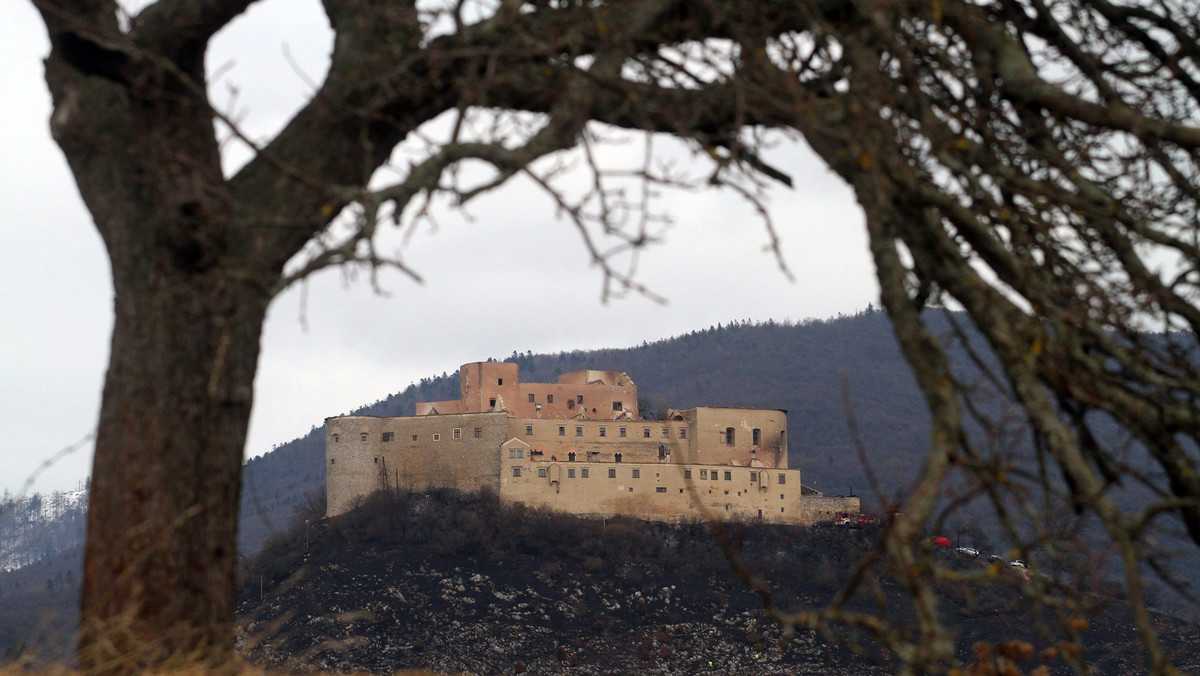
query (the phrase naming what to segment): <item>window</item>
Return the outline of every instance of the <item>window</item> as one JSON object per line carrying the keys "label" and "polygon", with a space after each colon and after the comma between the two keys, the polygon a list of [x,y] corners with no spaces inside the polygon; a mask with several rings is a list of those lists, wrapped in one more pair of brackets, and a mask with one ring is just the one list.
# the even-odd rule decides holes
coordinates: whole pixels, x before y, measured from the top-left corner
{"label": "window", "polygon": [[531,404],[535,402],[535,395],[531,392],[528,396],[528,400]]}
{"label": "window", "polygon": [[664,426],[661,430],[661,434],[662,438],[669,438],[669,428],[665,427]]}
{"label": "window", "polygon": [[453,433],[452,435],[454,439],[461,439],[462,435],[462,431],[461,428],[455,428],[453,429]]}
{"label": "window", "polygon": [[622,462],[622,457],[623,457],[621,452],[616,452],[614,455],[614,461],[618,463]]}
{"label": "window", "polygon": [[711,481],[717,481],[718,479],[718,470],[714,470],[710,472],[710,477]]}
{"label": "window", "polygon": [[524,458],[524,453],[523,449],[515,448],[510,448],[509,453],[509,458]]}
{"label": "window", "polygon": [[496,405],[496,398],[490,398],[489,401],[489,407],[494,408]]}
{"label": "window", "polygon": [[378,464],[379,459],[378,457],[374,457],[374,464]]}
{"label": "window", "polygon": [[758,476],[757,472],[750,472],[750,481],[753,482],[757,482],[758,480]]}
{"label": "window", "polygon": [[727,482],[732,480],[732,472],[730,471],[725,471],[724,474],[724,478]]}
{"label": "window", "polygon": [[585,468],[581,469],[581,478],[589,478],[589,470],[588,468]]}
{"label": "window", "polygon": [[433,434],[432,436],[432,440],[435,441],[440,441],[440,434]]}
{"label": "window", "polygon": [[332,436],[334,443],[339,443],[340,441],[340,435],[335,433]]}
{"label": "window", "polygon": [[497,384],[498,386],[502,386],[503,384],[503,380],[502,378],[498,378],[497,380]]}
{"label": "window", "polygon": [[575,478],[576,474],[576,472],[574,468],[569,468],[567,474],[569,479],[570,478]]}
{"label": "window", "polygon": [[575,404],[574,400],[568,400],[567,403],[567,408],[570,410],[574,408]]}
{"label": "window", "polygon": [[632,472],[632,478],[636,479],[640,478],[640,470],[638,469],[633,469]]}
{"label": "window", "polygon": [[688,480],[692,479],[692,471],[689,469],[685,469],[684,472],[684,476],[685,480]]}
{"label": "window", "polygon": [[363,442],[367,441],[367,437],[368,437],[367,433],[360,433],[360,441],[364,441]]}
{"label": "window", "polygon": [[613,467],[608,470],[608,478],[612,479],[617,477],[616,476],[616,471]]}
{"label": "window", "polygon": [[708,470],[704,469],[700,469],[700,479],[707,479],[708,477]]}
{"label": "window", "polygon": [[546,395],[547,403],[552,403],[554,402],[554,398],[553,394],[548,394]]}
{"label": "window", "polygon": [[382,432],[382,442],[391,442],[394,438],[394,432]]}
{"label": "window", "polygon": [[568,461],[571,462],[575,462],[576,460],[576,454],[573,450],[568,453]]}
{"label": "window", "polygon": [[513,477],[521,477],[521,468],[519,467],[514,467],[512,468],[513,472]]}
{"label": "window", "polygon": [[525,435],[532,435],[533,433],[533,425],[525,425]]}
{"label": "window", "polygon": [[565,436],[565,426],[558,426],[558,435],[561,436]]}
{"label": "window", "polygon": [[414,442],[418,441],[418,435],[412,435],[412,441]]}
{"label": "window", "polygon": [[679,438],[684,439],[688,438],[687,437],[687,428],[679,428]]}
{"label": "window", "polygon": [[606,427],[604,426],[600,426],[599,429],[599,436],[602,437],[606,437]]}
{"label": "window", "polygon": [[621,411],[623,410],[623,406],[622,402],[618,401],[615,401],[612,403],[612,407],[614,411]]}
{"label": "window", "polygon": [[331,458],[330,460],[330,464],[332,465],[335,464],[335,459]]}
{"label": "window", "polygon": [[782,473],[778,475],[778,482],[781,486],[782,485],[786,483],[786,475]]}
{"label": "window", "polygon": [[627,437],[627,428],[622,426],[623,427],[619,427],[619,437],[623,437],[621,438]]}
{"label": "window", "polygon": [[752,443],[755,447],[761,444],[761,429],[755,428],[752,432]]}
{"label": "window", "polygon": [[582,394],[578,395],[577,396],[577,403],[582,404],[584,403],[584,397]]}
{"label": "window", "polygon": [[541,478],[546,478],[547,476],[547,469],[545,468],[538,468],[537,473],[538,477]]}
{"label": "window", "polygon": [[643,437],[646,438],[650,438],[651,434],[650,433],[650,429],[649,427],[645,427],[644,429],[643,427]]}
{"label": "window", "polygon": [[575,431],[575,436],[579,437],[583,436],[583,427],[581,426],[576,426]]}
{"label": "window", "polygon": [[477,427],[475,428],[474,429],[474,437],[477,438],[482,438],[482,428],[478,427]]}
{"label": "window", "polygon": [[731,427],[727,427],[725,431],[725,445],[734,445],[735,441],[735,430]]}
{"label": "window", "polygon": [[664,487],[659,486],[661,487],[656,487],[656,493],[666,493],[667,489]]}

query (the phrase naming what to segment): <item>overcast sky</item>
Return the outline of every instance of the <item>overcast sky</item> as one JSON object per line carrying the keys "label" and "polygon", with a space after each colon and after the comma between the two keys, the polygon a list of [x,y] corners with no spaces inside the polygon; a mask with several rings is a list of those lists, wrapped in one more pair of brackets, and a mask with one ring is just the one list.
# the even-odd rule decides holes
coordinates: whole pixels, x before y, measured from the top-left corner
{"label": "overcast sky", "polygon": [[[247,457],[304,434],[323,420],[399,391],[422,377],[454,371],[462,363],[524,351],[544,352],[634,345],[733,320],[801,319],[853,312],[878,299],[860,213],[848,188],[800,144],[780,146],[771,161],[796,179],[796,188],[773,191],[770,204],[795,281],[788,281],[768,254],[766,233],[744,202],[729,193],[692,194],[670,204],[675,221],[666,243],[642,254],[637,279],[668,300],[664,306],[639,295],[601,304],[601,280],[572,226],[556,217],[551,203],[529,186],[516,183],[473,204],[469,220],[450,213],[409,237],[388,240],[425,279],[422,285],[395,274],[381,278],[387,296],[376,295],[368,284],[329,270],[274,300],[265,329]],[[48,132],[50,104],[41,62],[50,46],[32,5],[19,0],[0,11],[0,219],[5,237],[0,250],[0,424],[0,489],[19,493],[39,465],[89,436],[96,426],[112,321],[112,291],[107,258],[63,158]],[[332,40],[317,0],[264,0],[217,37],[209,54],[210,72],[223,72],[213,89],[221,102],[235,89],[244,128],[264,139],[283,125],[309,92],[301,73],[320,81]],[[91,445],[86,443],[42,472],[31,491],[70,490],[89,473]]]}

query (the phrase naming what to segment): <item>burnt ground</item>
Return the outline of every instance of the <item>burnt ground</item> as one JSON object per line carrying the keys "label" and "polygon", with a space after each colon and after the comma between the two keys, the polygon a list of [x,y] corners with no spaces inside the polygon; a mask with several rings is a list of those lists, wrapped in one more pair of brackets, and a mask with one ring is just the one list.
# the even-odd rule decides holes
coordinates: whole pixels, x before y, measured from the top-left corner
{"label": "burnt ground", "polygon": [[[824,635],[800,628],[788,642],[766,613],[761,599],[733,575],[712,531],[703,524],[666,525],[618,518],[601,522],[499,505],[494,497],[446,493],[377,496],[358,509],[337,519],[300,523],[270,543],[248,568],[239,601],[239,643],[249,661],[272,668],[390,673],[408,667],[481,674],[542,673],[595,674],[631,673],[844,674],[893,673],[895,666],[867,636],[839,626]],[[1034,650],[1018,666],[1026,671],[1043,664],[1053,673],[1072,673],[1064,657],[1079,648],[1088,672],[1126,674],[1145,670],[1125,604],[1114,594],[1066,587],[1040,572],[1016,570],[940,552],[934,555],[955,579],[938,585],[943,615],[956,631],[959,659],[973,661],[981,645],[1024,640]],[[749,525],[730,527],[736,549],[756,574],[767,580],[775,602],[786,611],[822,607],[839,591],[852,565],[872,548],[875,532]],[[913,623],[904,591],[889,580],[872,578],[850,607],[892,619],[902,632]],[[1183,671],[1200,670],[1200,634],[1194,626],[1161,617],[1163,639]],[[1063,623],[1026,597],[1031,588],[1051,594],[1070,621]]]}

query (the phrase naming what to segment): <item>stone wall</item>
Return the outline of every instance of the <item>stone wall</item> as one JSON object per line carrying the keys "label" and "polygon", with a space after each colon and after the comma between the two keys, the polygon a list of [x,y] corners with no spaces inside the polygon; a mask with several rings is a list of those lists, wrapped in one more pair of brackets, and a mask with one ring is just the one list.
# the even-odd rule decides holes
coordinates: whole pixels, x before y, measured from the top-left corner
{"label": "stone wall", "polygon": [[712,518],[720,520],[762,520],[766,522],[809,525],[801,496],[801,474],[799,470],[754,468],[719,465],[704,466],[655,463],[571,462],[541,460],[528,456],[528,444],[512,439],[502,447],[501,459],[500,496],[503,501],[544,507],[578,515],[596,516],[620,514],[669,521]]}
{"label": "stone wall", "polygon": [[805,496],[800,504],[801,518],[803,522],[809,525],[818,521],[832,520],[837,512],[859,513],[861,509],[860,497],[827,497]]}
{"label": "stone wall", "polygon": [[434,487],[457,488],[468,491],[486,487],[499,491],[499,448],[508,437],[507,416],[503,412],[385,418],[362,416],[345,416],[326,419],[327,515],[332,516],[348,511],[356,500],[382,488],[420,489]]}

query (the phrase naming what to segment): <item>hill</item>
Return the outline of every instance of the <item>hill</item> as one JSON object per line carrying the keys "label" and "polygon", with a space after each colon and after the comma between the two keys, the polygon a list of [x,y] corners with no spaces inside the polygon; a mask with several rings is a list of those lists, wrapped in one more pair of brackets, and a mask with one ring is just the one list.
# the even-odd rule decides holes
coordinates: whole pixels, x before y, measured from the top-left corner
{"label": "hill", "polygon": [[[703,524],[673,525],[618,519],[601,522],[501,505],[494,496],[437,493],[377,495],[355,511],[313,526],[302,522],[273,540],[249,568],[239,601],[240,640],[249,659],[264,667],[391,673],[397,669],[427,667],[443,672],[600,674],[642,672],[770,674],[789,673],[851,674],[894,673],[896,666],[871,637],[842,625],[823,633],[800,628],[788,642],[767,615],[761,598],[735,578],[711,530]],[[956,628],[958,658],[973,661],[981,645],[1009,644],[1023,673],[1042,664],[1052,673],[1072,673],[1062,656],[1081,649],[1092,674],[1142,673],[1141,655],[1126,607],[1115,598],[1074,588],[1065,593],[1087,626],[1078,636],[1036,614],[1020,591],[1037,574],[1005,566],[986,583],[945,583],[939,588],[942,612]],[[812,609],[828,603],[842,586],[853,563],[872,547],[875,532],[746,524],[730,526],[728,533],[749,569],[765,580],[775,606],[784,611]],[[904,628],[911,619],[905,591],[886,578],[871,578],[849,608],[877,614]],[[1200,634],[1193,626],[1160,617],[1163,641],[1185,671],[1200,668],[1200,657],[1192,648]],[[944,552],[937,563],[965,573],[986,571],[986,563]]]}

